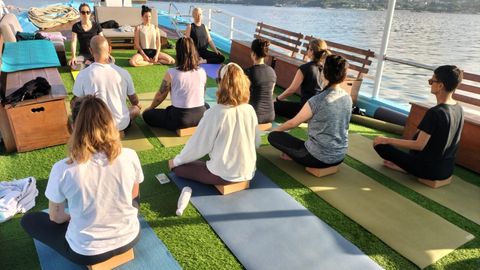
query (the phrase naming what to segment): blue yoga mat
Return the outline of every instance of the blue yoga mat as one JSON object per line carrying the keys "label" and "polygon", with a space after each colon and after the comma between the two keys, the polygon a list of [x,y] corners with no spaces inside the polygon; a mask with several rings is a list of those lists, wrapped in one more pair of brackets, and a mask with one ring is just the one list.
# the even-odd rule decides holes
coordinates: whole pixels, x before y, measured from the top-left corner
{"label": "blue yoga mat", "polygon": [[206,72],[208,77],[213,78],[211,79],[216,79],[217,77],[217,71],[221,66],[221,64],[201,64],[200,66],[205,69]]}
{"label": "blue yoga mat", "polygon": [[29,41],[9,42],[5,43],[2,59],[1,71],[7,73],[38,68],[55,67],[60,66],[59,60],[52,42],[45,40],[27,40]]}
{"label": "blue yoga mat", "polygon": [[[182,269],[180,266],[160,239],[155,234],[144,218],[140,215],[141,233],[141,239],[134,247],[134,260],[128,262],[115,268],[117,270],[126,270],[163,269]],[[47,270],[61,270],[65,269],[74,270],[84,270],[88,267],[75,264],[64,258],[55,251],[46,245],[34,239],[35,244],[42,269]]]}
{"label": "blue yoga mat", "polygon": [[257,170],[255,176],[252,180],[248,189],[223,196],[214,186],[210,186],[181,178],[172,173],[169,176],[181,190],[185,185],[193,189],[191,201],[217,234],[246,269],[303,269],[382,269],[359,249],[314,215],[259,171]]}

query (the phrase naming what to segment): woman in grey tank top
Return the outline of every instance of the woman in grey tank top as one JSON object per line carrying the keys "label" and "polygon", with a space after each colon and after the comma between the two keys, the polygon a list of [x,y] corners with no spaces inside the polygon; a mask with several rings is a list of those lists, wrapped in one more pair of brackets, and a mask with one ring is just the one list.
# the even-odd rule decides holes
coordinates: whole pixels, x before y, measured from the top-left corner
{"label": "woman in grey tank top", "polygon": [[[288,160],[293,160],[307,167],[316,168],[325,168],[340,164],[344,159],[348,146],[348,133],[352,104],[352,99],[340,86],[347,76],[347,70],[349,65],[346,59],[338,55],[331,55],[326,58],[323,71],[322,76],[328,83],[324,90],[307,101],[301,110],[295,117],[276,128],[269,134],[268,139],[272,146],[282,151],[281,158]],[[294,128],[308,120],[308,140],[304,141],[284,132]]]}

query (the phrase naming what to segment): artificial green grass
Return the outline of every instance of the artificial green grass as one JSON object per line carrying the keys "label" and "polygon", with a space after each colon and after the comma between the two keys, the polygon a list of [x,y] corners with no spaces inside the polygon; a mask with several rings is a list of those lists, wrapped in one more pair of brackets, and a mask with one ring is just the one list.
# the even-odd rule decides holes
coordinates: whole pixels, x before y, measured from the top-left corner
{"label": "artificial green grass", "polygon": [[[175,212],[180,191],[174,183],[161,185],[153,175],[160,173],[169,173],[168,160],[180,152],[183,146],[165,148],[147,127],[141,118],[137,118],[136,122],[155,149],[138,152],[146,180],[140,185],[141,201],[140,211],[157,235],[164,243],[181,266],[186,269],[242,269],[242,266],[191,203],[180,217],[176,216]],[[258,154],[257,168],[299,202],[347,239],[356,245],[366,254],[385,269],[417,269],[419,268],[393,250],[372,234],[327,203],[313,192],[296,181]],[[459,227],[475,235],[474,239],[427,268],[428,269],[480,269],[480,226],[394,181],[356,160],[347,156],[345,163],[421,206],[435,213]],[[66,156],[66,145],[57,146],[24,153],[7,154],[3,143],[0,147],[0,179],[4,181],[32,176],[36,177],[39,195],[36,199],[36,206],[30,211],[39,211],[48,207],[48,201],[44,194],[50,170],[54,163]],[[0,269],[41,269],[32,239],[24,232],[20,225],[21,213],[10,221],[0,224]],[[127,69],[133,77],[137,93],[152,92],[157,91],[164,73],[170,66],[129,67],[128,60],[135,52],[134,50],[112,51],[117,64]],[[350,123],[350,132],[359,133],[371,139],[377,136],[399,137],[398,136]],[[454,173],[474,185],[480,186],[480,175],[457,166]],[[59,70],[70,97],[74,82],[68,67],[61,67]],[[300,138],[307,139],[306,129],[295,128],[290,133]],[[215,81],[209,78],[207,82],[208,87],[216,86]],[[267,135],[262,137],[262,145],[268,144]],[[276,86],[275,93],[279,94],[284,90]],[[174,57],[174,50],[164,50]],[[289,100],[296,101],[300,99],[293,95]],[[285,121],[277,117],[278,122]],[[174,39],[169,42],[175,44]]]}

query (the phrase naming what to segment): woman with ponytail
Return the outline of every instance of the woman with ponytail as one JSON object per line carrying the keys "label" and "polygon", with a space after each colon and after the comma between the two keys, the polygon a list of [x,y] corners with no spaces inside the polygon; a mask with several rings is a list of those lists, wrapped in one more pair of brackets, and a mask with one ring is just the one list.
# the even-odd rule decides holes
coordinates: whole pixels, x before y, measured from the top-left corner
{"label": "woman with ponytail", "polygon": [[152,13],[152,9],[144,5],[143,4],[141,12],[143,22],[135,27],[134,37],[134,41],[135,47],[139,52],[131,58],[129,62],[131,66],[143,66],[157,64],[166,64],[170,65],[175,63],[175,61],[170,55],[161,52],[160,37],[160,32],[158,26],[151,24]]}
{"label": "woman with ponytail", "polygon": [[[219,70],[219,87],[216,93],[218,105],[214,106],[206,111],[196,130],[179,155],[169,161],[169,167],[177,176],[211,185],[224,185],[251,180],[254,176],[256,168],[256,148],[260,147],[261,139],[256,115],[252,106],[248,104],[249,98],[249,88],[250,84],[241,67],[234,63],[230,63]],[[207,154],[211,157],[209,161],[196,161]]]}
{"label": "woman with ponytail", "polygon": [[245,69],[245,73],[251,81],[250,90],[250,100],[249,102],[253,107],[257,115],[259,124],[269,123],[275,120],[275,114],[273,106],[272,96],[276,81],[276,72],[269,66],[265,65],[264,60],[268,53],[270,42],[263,38],[253,40],[251,47],[251,58],[254,63],[252,67]]}
{"label": "woman with ponytail", "polygon": [[[143,119],[148,125],[173,130],[197,126],[205,111],[209,108],[204,99],[207,79],[206,71],[201,67],[198,66],[198,55],[191,38],[184,37],[178,39],[176,45],[176,62],[177,67],[168,69],[163,78],[160,88],[156,94],[150,106],[143,111]],[[164,109],[154,109],[165,100],[170,91],[172,105]]]}
{"label": "woman with ponytail", "polygon": [[[340,86],[347,76],[347,70],[349,65],[346,59],[338,55],[331,55],[326,57],[324,66],[322,76],[328,83],[323,91],[309,99],[298,114],[294,117],[275,129],[269,134],[268,139],[272,146],[282,151],[281,158],[288,160],[293,160],[306,167],[319,168],[325,168],[340,164],[344,159],[348,146],[348,132],[351,113],[352,101],[350,96]],[[296,128],[295,127],[308,120],[308,139],[306,142],[300,139],[294,137],[284,131]]]}
{"label": "woman with ponytail", "polygon": [[[324,82],[322,81],[321,74],[325,58],[331,53],[327,50],[327,46],[326,42],[320,39],[313,39],[307,48],[307,56],[311,61],[299,67],[291,84],[284,92],[275,99],[274,106],[275,114],[289,118],[293,118],[302,108],[307,101],[309,99],[316,94],[324,89]],[[296,92],[297,88],[301,86],[301,98],[300,102],[289,102],[284,100]]]}

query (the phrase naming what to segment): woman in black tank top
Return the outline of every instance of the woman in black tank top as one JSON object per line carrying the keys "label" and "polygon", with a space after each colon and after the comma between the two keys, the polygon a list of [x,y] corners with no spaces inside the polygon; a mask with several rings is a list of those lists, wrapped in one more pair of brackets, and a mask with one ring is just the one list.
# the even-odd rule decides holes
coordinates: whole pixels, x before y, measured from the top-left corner
{"label": "woman in black tank top", "polygon": [[[202,11],[199,7],[195,7],[192,12],[192,15],[194,19],[194,23],[188,25],[185,32],[185,36],[192,38],[199,54],[200,58],[200,64],[206,63],[217,64],[222,63],[226,60],[222,53],[217,50],[213,41],[210,36],[209,31],[205,25],[201,23],[202,15]],[[213,52],[208,50],[208,44],[215,51]]]}

